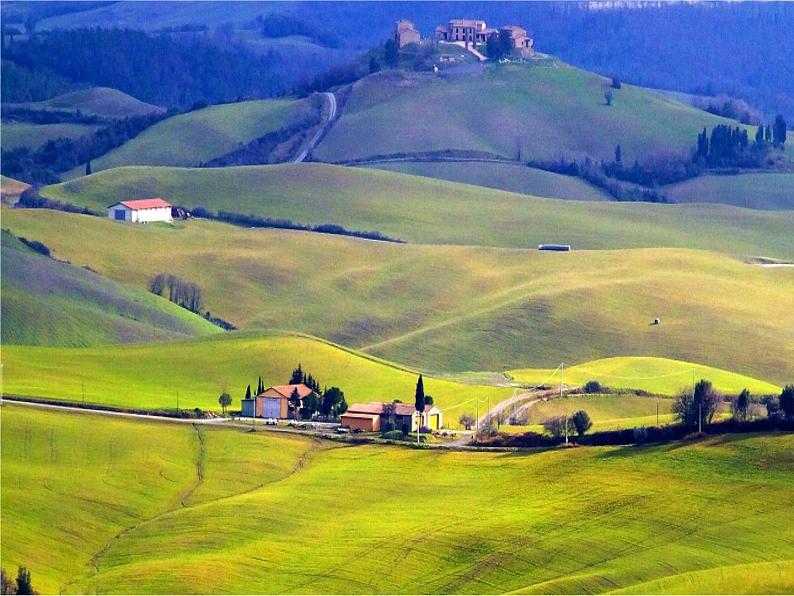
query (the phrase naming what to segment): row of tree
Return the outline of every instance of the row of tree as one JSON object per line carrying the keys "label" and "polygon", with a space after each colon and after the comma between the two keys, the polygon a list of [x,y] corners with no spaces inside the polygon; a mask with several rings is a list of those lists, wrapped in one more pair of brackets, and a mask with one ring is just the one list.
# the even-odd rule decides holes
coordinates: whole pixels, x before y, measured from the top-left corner
{"label": "row of tree", "polygon": [[15,579],[8,575],[4,569],[0,569],[0,594],[6,595],[7,594],[30,595],[37,594],[32,585],[30,571],[25,567],[19,566],[17,575]]}
{"label": "row of tree", "polygon": [[202,300],[202,295],[200,287],[197,284],[183,280],[172,274],[168,274],[160,273],[151,278],[149,285],[149,291],[156,295],[165,297],[172,302],[195,313],[201,314]]}

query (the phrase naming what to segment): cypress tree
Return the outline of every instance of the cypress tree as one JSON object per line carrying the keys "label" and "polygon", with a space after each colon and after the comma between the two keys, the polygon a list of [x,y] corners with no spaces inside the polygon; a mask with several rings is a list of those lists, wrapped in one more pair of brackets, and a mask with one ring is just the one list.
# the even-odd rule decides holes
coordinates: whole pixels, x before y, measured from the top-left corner
{"label": "cypress tree", "polygon": [[91,162],[89,159],[86,164],[85,173],[86,177],[87,176],[92,174],[91,164]]}
{"label": "cypress tree", "polygon": [[415,400],[415,407],[416,411],[420,412],[424,412],[425,402],[425,398],[423,384],[423,379],[420,373],[417,383],[416,387]]}
{"label": "cypress tree", "polygon": [[755,135],[755,141],[756,145],[760,147],[763,144],[764,140],[764,134],[763,125],[759,125]]}
{"label": "cypress tree", "polygon": [[618,143],[615,148],[615,162],[619,164],[622,164],[622,152],[621,147]]}
{"label": "cypress tree", "polygon": [[775,119],[773,127],[774,141],[775,146],[783,147],[785,145],[787,133],[787,126],[784,118],[782,114],[778,114]]}
{"label": "cypress tree", "polygon": [[245,397],[246,400],[251,399],[251,388],[250,383],[247,387]]}

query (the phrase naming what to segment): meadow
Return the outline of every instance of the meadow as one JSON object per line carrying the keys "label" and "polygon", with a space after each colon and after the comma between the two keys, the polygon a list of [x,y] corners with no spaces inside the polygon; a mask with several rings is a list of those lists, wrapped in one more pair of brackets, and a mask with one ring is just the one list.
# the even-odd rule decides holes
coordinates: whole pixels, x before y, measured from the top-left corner
{"label": "meadow", "polygon": [[397,161],[378,163],[368,167],[480,186],[541,197],[563,199],[604,201],[613,199],[609,194],[577,178],[515,164],[505,163],[471,162],[450,162]]}
{"label": "meadow", "polygon": [[714,175],[702,176],[666,187],[662,190],[667,196],[680,203],[705,202],[716,202],[748,208],[775,210],[794,210],[794,173],[747,173],[736,175]]}
{"label": "meadow", "polygon": [[[50,211],[18,209],[6,212],[3,224],[20,237],[44,240],[55,256],[92,269],[115,281],[144,291],[153,275],[170,272],[201,286],[205,309],[245,330],[297,331],[320,337],[428,371],[501,371],[527,367],[550,368],[562,362],[580,363],[608,356],[655,356],[692,361],[783,384],[794,378],[794,315],[789,302],[794,289],[794,272],[789,269],[766,269],[723,255],[702,251],[667,249],[576,251],[567,254],[458,246],[406,245],[284,230],[252,230],[199,220],[169,225],[126,226],[101,218]],[[649,325],[656,316],[662,318],[662,325]]]}
{"label": "meadow", "polygon": [[79,111],[82,115],[97,116],[102,118],[119,119],[163,112],[163,108],[143,102],[117,89],[105,87],[91,87],[91,88],[79,90],[60,95],[42,101],[12,104],[8,104],[9,108],[20,108],[37,111],[65,111],[75,113]]}
{"label": "meadow", "polygon": [[2,122],[2,150],[7,151],[20,146],[28,146],[34,151],[49,141],[59,138],[76,139],[94,133],[101,125],[68,123],[46,124],[37,124],[25,122]]}
{"label": "meadow", "polygon": [[794,259],[794,242],[789,231],[794,223],[794,213],[771,213],[719,205],[671,205],[601,201],[564,201],[541,198],[427,178],[363,168],[350,168],[319,164],[284,164],[280,165],[201,169],[138,167],[117,168],[41,189],[44,196],[101,211],[112,201],[133,197],[159,196],[187,208],[201,207],[273,218],[286,218],[304,224],[338,224],[354,230],[375,230],[409,242],[525,248],[536,248],[539,243],[566,243],[578,249],[665,247],[697,248],[728,253]]}
{"label": "meadow", "polygon": [[787,434],[724,436],[696,442],[657,446],[563,449],[531,454],[434,452],[375,446],[342,447],[268,433],[108,419],[89,415],[34,411],[3,404],[2,551],[4,566],[28,565],[37,590],[90,593],[505,593],[681,592],[788,593],[794,585],[794,542],[791,528],[779,521],[791,515],[794,483],[793,435]]}
{"label": "meadow", "polygon": [[123,342],[135,342],[194,337],[222,332],[220,328],[162,298],[157,297],[141,289],[130,288],[85,269],[62,263],[35,253],[7,232],[2,231],[2,295],[0,299],[2,344],[35,344],[69,346],[79,346]]}
{"label": "meadow", "polygon": [[[31,396],[140,409],[191,409],[195,407],[219,411],[218,397],[225,389],[233,398],[232,409],[239,409],[248,383],[255,388],[260,375],[266,386],[288,383],[293,368],[300,364],[326,387],[337,386],[344,390],[347,403],[400,400],[406,403],[413,403],[418,372],[308,337],[280,335],[274,336],[251,336],[233,334],[202,340],[78,348],[58,348],[11,345],[4,346],[4,392],[10,395]],[[494,403],[513,394],[510,388],[481,386],[459,383],[450,380],[424,377],[425,392],[442,408],[449,426],[456,426],[461,412],[475,410],[475,400],[480,399],[482,409],[490,398]]]}
{"label": "meadow", "polygon": [[653,152],[689,152],[701,128],[734,121],[717,117],[647,89],[626,85],[613,91],[613,104],[607,107],[604,97],[609,79],[554,61],[550,64],[491,65],[479,73],[435,77],[418,73],[386,72],[364,78],[353,84],[341,116],[316,150],[315,155],[320,161],[337,162],[388,154],[453,150],[481,151],[519,160],[556,158],[561,154],[605,160],[612,159],[616,145],[620,144],[624,159],[630,163]]}
{"label": "meadow", "polygon": [[[261,100],[211,106],[171,117],[156,124],[121,146],[92,161],[93,172],[126,165],[152,165],[195,166],[228,153],[249,142],[305,117],[313,110],[308,100]],[[83,175],[84,169],[78,167],[65,174],[66,179]]]}

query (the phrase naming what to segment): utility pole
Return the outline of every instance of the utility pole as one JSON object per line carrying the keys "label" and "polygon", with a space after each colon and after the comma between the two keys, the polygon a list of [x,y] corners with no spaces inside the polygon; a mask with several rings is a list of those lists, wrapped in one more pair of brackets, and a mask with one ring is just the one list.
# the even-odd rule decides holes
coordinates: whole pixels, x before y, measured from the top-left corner
{"label": "utility pole", "polygon": [[176,395],[177,399],[176,398],[177,405],[177,413],[178,415],[180,411],[179,400],[179,392],[178,390]]}
{"label": "utility pole", "polygon": [[81,381],[81,388],[82,400],[84,406],[85,404],[85,394],[84,381]]}
{"label": "utility pole", "polygon": [[567,409],[564,421],[564,425],[565,443],[567,445],[569,441],[568,438],[568,418]]}
{"label": "utility pole", "polygon": [[476,403],[476,409],[475,430],[475,438],[477,438],[479,434],[479,403],[480,399],[478,395]]}
{"label": "utility pole", "polygon": [[659,427],[659,402],[657,397],[656,406],[656,426]]}
{"label": "utility pole", "polygon": [[563,395],[563,391],[564,371],[564,363],[565,362],[561,363],[561,376],[559,394],[560,399]]}

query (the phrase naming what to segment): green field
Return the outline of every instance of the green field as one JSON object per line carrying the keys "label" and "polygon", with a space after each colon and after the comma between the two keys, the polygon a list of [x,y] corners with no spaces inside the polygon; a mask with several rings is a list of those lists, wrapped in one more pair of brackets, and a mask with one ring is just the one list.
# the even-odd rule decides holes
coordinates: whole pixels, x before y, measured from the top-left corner
{"label": "green field", "polygon": [[750,173],[737,175],[714,175],[702,176],[676,184],[663,188],[663,193],[678,203],[713,202],[758,209],[779,210],[794,210],[794,173]]}
{"label": "green field", "polygon": [[[704,378],[710,380],[718,390],[731,394],[737,394],[746,388],[756,395],[775,394],[781,390],[779,386],[731,372],[684,361],[660,358],[644,357],[617,357],[598,360],[579,365],[567,366],[562,374],[566,383],[583,384],[592,379],[608,387],[620,389],[637,389],[665,395],[673,395],[682,389],[692,389],[694,379],[699,380]],[[525,369],[510,371],[509,375],[518,381],[529,383],[539,383],[553,374],[555,379],[559,381],[561,373],[550,370]]]}
{"label": "green field", "polygon": [[794,584],[794,535],[784,520],[792,515],[794,435],[730,435],[700,442],[636,448],[582,448],[531,454],[433,452],[373,446],[337,447],[279,435],[180,425],[123,421],[85,415],[33,411],[9,404],[3,405],[2,558],[7,570],[24,563],[31,571],[35,588],[42,592],[123,593],[524,593],[659,592],[790,593]]}
{"label": "green field", "polygon": [[[233,334],[220,338],[194,341],[76,348],[52,348],[4,345],[4,392],[12,395],[33,396],[143,409],[176,408],[178,398],[180,407],[219,410],[218,396],[226,388],[234,399],[232,407],[238,409],[248,383],[255,385],[260,375],[267,386],[288,383],[292,371],[299,363],[325,386],[339,386],[345,393],[347,402],[400,400],[407,403],[413,403],[417,373],[312,338],[293,336],[243,336]],[[512,394],[512,389],[469,385],[429,377],[425,379],[425,390],[445,412],[449,426],[456,426],[465,405],[476,399],[497,401]]]}
{"label": "green field", "polygon": [[219,333],[220,329],[196,315],[144,290],[133,289],[89,271],[36,254],[4,230],[2,234],[2,343],[6,346],[10,344],[32,344],[76,346],[184,338]]}
{"label": "green field", "polygon": [[794,240],[789,232],[794,224],[794,213],[770,213],[717,205],[662,205],[658,204],[551,200],[391,172],[316,164],[285,164],[281,165],[207,169],[132,167],[115,169],[42,189],[42,195],[102,211],[112,201],[133,196],[160,196],[174,204],[277,218],[288,218],[303,224],[335,223],[355,230],[375,230],[410,242],[532,248],[541,243],[566,243],[577,249],[660,247],[698,248],[729,253],[794,259]]}
{"label": "green field", "polygon": [[2,150],[7,151],[20,146],[28,146],[34,151],[49,141],[60,138],[74,139],[94,133],[101,126],[92,124],[59,123],[55,124],[36,124],[24,122],[2,122]]}
{"label": "green field", "polygon": [[369,166],[379,169],[482,186],[541,197],[564,199],[603,201],[613,199],[609,194],[577,178],[513,164],[503,163],[469,162],[439,162],[400,161],[379,163]]}
{"label": "green field", "polygon": [[714,116],[646,89],[627,85],[614,92],[613,106],[605,106],[604,93],[609,79],[553,61],[550,65],[491,65],[483,73],[464,76],[436,77],[417,73],[379,73],[355,82],[339,119],[313,154],[318,160],[334,162],[400,153],[452,150],[484,151],[519,160],[556,158],[562,154],[612,160],[616,144],[621,144],[624,160],[629,161],[660,151],[689,152],[702,128],[732,121]]}
{"label": "green field", "polygon": [[[93,172],[126,165],[153,165],[194,166],[226,154],[249,142],[305,117],[314,109],[308,100],[262,100],[228,104],[216,105],[171,117],[149,128],[127,143],[92,161]],[[65,175],[68,179],[82,175],[84,168],[76,168]]]}
{"label": "green field", "polygon": [[91,115],[103,118],[120,119],[127,117],[141,116],[146,114],[164,112],[163,108],[143,102],[116,89],[104,87],[94,87],[86,89],[79,90],[54,97],[43,101],[14,104],[7,104],[11,108],[22,108],[30,110],[79,112],[84,115]]}
{"label": "green field", "polygon": [[[794,293],[794,270],[755,267],[733,258],[709,252],[674,249],[575,251],[568,254],[455,246],[404,245],[301,232],[247,229],[198,220],[172,226],[132,226],[94,217],[43,210],[14,210],[6,212],[3,224],[20,237],[46,240],[56,257],[89,267],[116,281],[144,290],[153,275],[170,272],[201,286],[206,309],[244,330],[296,331],[318,336],[392,360],[431,371],[498,371],[527,367],[554,367],[561,362],[580,363],[607,356],[657,356],[698,362],[781,384],[794,379],[794,315],[789,297]],[[648,325],[657,316],[663,320],[660,326]]]}

